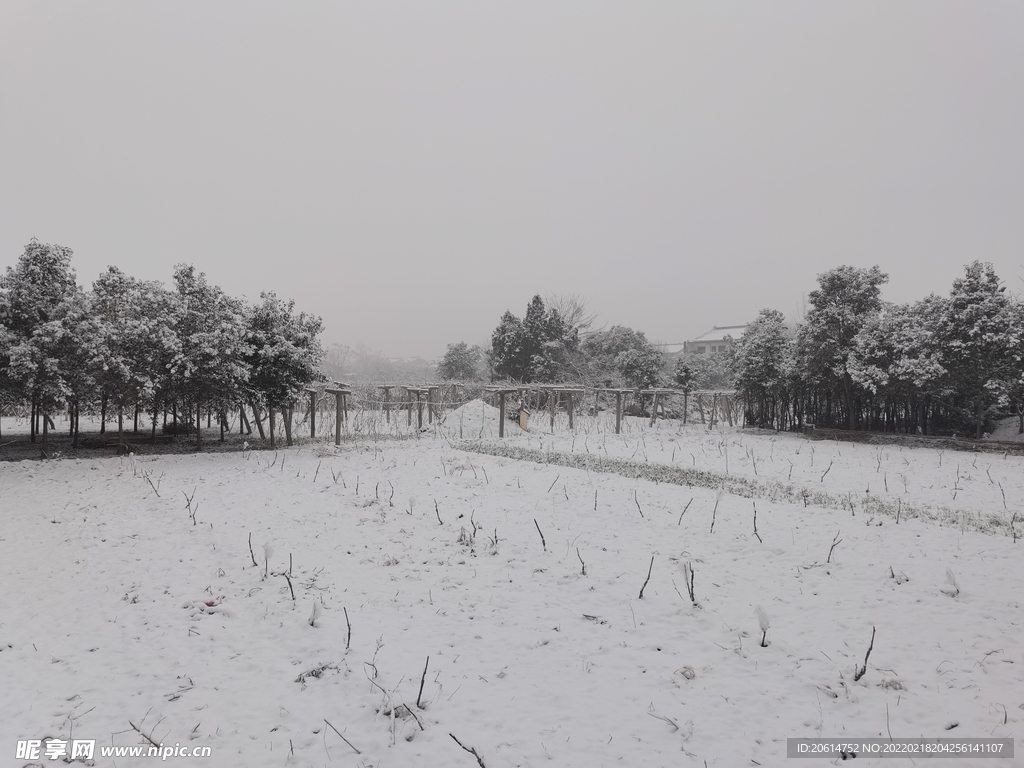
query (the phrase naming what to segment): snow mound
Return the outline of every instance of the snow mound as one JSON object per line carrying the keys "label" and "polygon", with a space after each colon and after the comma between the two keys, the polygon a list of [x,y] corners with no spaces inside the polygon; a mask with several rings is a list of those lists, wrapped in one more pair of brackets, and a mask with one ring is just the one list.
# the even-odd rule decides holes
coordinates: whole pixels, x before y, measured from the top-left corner
{"label": "snow mound", "polygon": [[[456,409],[445,414],[442,425],[445,432],[450,438],[467,439],[485,437],[496,437],[499,429],[499,409],[483,400],[478,398],[468,402]],[[518,426],[514,418],[510,418],[507,412],[506,417],[506,435],[510,434],[511,429],[518,431]]]}

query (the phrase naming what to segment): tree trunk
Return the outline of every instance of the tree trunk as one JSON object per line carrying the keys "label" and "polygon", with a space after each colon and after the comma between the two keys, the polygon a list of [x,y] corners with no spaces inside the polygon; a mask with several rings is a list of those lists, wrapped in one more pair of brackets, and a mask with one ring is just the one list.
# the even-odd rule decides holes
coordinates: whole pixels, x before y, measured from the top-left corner
{"label": "tree trunk", "polygon": [[843,376],[843,382],[844,392],[847,410],[848,422],[848,429],[852,431],[856,429],[856,416],[854,410],[853,401],[852,382],[848,374]]}
{"label": "tree trunk", "polygon": [[201,422],[202,408],[201,404],[197,403],[196,408],[196,447],[198,452],[202,449],[201,426]]}
{"label": "tree trunk", "polygon": [[119,401],[118,406],[118,453],[122,452],[124,447],[123,432],[123,403]]}
{"label": "tree trunk", "polygon": [[250,403],[254,416],[254,420],[256,423],[261,440],[266,440],[266,436],[262,421],[260,417],[258,409],[254,401]]}
{"label": "tree trunk", "polygon": [[268,406],[268,418],[269,426],[270,446],[271,450],[275,448],[275,416],[273,406]]}
{"label": "tree trunk", "polygon": [[282,415],[284,422],[284,426],[286,437],[286,446],[292,446],[293,444],[291,432],[293,409],[290,405],[282,409]]}
{"label": "tree trunk", "polygon": [[106,434],[105,425],[108,401],[108,398],[106,394],[104,394],[101,399],[101,421],[100,434]]}
{"label": "tree trunk", "polygon": [[30,414],[30,443],[36,443],[36,432],[37,422],[36,418],[37,410],[36,399],[34,395],[33,397]]}
{"label": "tree trunk", "polygon": [[42,421],[42,447],[43,455],[45,456],[48,445],[48,428],[49,420],[44,414]]}
{"label": "tree trunk", "polygon": [[135,402],[134,417],[133,433],[137,436],[139,429],[139,423],[140,407],[138,402]]}

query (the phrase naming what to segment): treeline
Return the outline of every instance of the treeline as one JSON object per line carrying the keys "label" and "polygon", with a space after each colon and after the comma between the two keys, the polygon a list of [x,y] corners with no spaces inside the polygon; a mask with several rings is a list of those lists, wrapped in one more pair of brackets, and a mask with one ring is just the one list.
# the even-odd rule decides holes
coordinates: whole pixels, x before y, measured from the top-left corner
{"label": "treeline", "polygon": [[1024,304],[1007,293],[990,264],[977,261],[965,267],[965,276],[955,281],[948,296],[931,295],[913,304],[884,303],[880,289],[889,279],[877,266],[867,269],[843,266],[818,275],[818,288],[809,294],[807,317],[794,328],[776,310],[763,309],[730,350],[730,362],[738,389],[746,396],[748,423],[779,429],[801,428],[805,423],[850,429],[926,434],[960,433],[980,437],[997,415],[1016,413],[1020,430],[1024,433]]}
{"label": "treeline", "polygon": [[[577,296],[549,297],[547,303],[537,294],[529,303],[522,319],[507,310],[492,334],[489,349],[464,343],[450,344],[438,368],[438,378],[445,380],[476,381],[506,381],[521,384],[546,383],[572,383],[590,387],[622,387],[645,389],[666,383],[665,356],[647,338],[643,332],[619,325],[597,329],[593,328],[595,316],[587,311],[586,302]],[[693,361],[694,370],[689,371],[689,379],[704,383],[714,377],[713,366],[701,366],[705,361]]]}
{"label": "treeline", "polygon": [[321,319],[295,310],[294,302],[279,300],[273,292],[261,293],[260,302],[253,305],[227,295],[191,265],[179,264],[174,269],[172,290],[158,282],[138,280],[111,266],[86,290],[78,286],[69,248],[32,241],[14,266],[0,276],[0,407],[30,412],[32,441],[41,427],[45,431],[51,415],[66,410],[70,416],[76,446],[80,412],[116,419],[121,433],[125,417],[148,420],[154,435],[160,412],[172,411],[183,426],[194,424],[197,444],[201,445],[200,418],[214,414],[222,421],[227,411],[244,403],[255,409],[288,409],[304,387],[322,379]]}
{"label": "treeline", "polygon": [[791,324],[776,310],[764,309],[725,353],[664,356],[641,332],[621,326],[594,330],[594,317],[579,297],[533,297],[521,319],[507,310],[492,334],[490,348],[451,343],[437,371],[440,379],[508,381],[515,383],[568,383],[590,387],[675,388],[685,391],[736,389],[744,397],[747,424],[782,430],[802,429],[805,425],[918,434],[966,434],[980,437],[997,415],[1016,414],[1021,432],[1024,425],[1024,305],[1002,286],[990,263],[974,262],[966,267],[964,277],[955,281],[948,296],[932,295],[913,304],[893,304],[882,300],[881,288],[889,279],[877,266],[866,269],[843,266],[818,275],[818,288],[809,294],[807,316]]}

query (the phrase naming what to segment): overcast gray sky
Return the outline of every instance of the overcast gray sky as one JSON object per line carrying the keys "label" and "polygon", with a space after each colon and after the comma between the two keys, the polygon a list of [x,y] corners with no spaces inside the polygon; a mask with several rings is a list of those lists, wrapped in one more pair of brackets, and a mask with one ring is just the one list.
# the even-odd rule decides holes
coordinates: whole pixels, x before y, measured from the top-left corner
{"label": "overcast gray sky", "polygon": [[0,2],[0,268],[14,263],[31,237],[72,247],[80,282],[88,284],[110,263],[140,278],[169,281],[173,263],[190,261],[231,294],[253,297],[268,289],[325,318],[325,341],[364,345],[396,356],[439,355],[450,341],[487,342],[504,309],[521,315],[533,293],[580,293],[604,323],[630,325],[657,341],[681,341],[713,326],[747,322],[764,306],[794,316],[819,272],[841,264],[879,265],[892,276],[884,297],[903,302],[946,291],[968,261],[987,259],[1012,289],[1024,286],[1024,3],[1014,2],[505,2]]}

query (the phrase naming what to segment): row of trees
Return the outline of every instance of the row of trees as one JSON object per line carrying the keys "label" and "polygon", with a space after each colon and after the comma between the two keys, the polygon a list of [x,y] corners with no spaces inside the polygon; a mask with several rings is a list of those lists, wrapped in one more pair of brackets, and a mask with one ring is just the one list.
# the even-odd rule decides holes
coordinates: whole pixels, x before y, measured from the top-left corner
{"label": "row of trees", "polygon": [[538,294],[530,301],[522,320],[507,310],[492,334],[490,349],[464,343],[450,344],[438,367],[437,377],[443,380],[480,381],[485,379],[514,381],[520,383],[580,382],[588,386],[622,386],[645,388],[657,385],[663,379],[664,357],[643,333],[624,326],[595,330],[591,328],[594,317],[586,312],[586,305],[577,297],[553,297],[546,303]]}
{"label": "row of trees", "polygon": [[976,261],[965,268],[965,276],[956,280],[948,296],[932,295],[913,304],[884,303],[880,290],[889,278],[876,266],[866,270],[845,266],[818,275],[818,288],[810,294],[806,319],[794,329],[776,310],[763,309],[730,351],[738,389],[746,396],[749,422],[785,430],[809,421],[818,425],[927,434],[960,431],[980,437],[988,421],[999,413],[1015,412],[1024,433],[1024,304],[1010,296],[989,264]]}
{"label": "row of trees", "polygon": [[715,355],[686,355],[679,357],[670,365],[665,355],[641,332],[619,324],[604,328],[593,328],[596,315],[588,311],[586,301],[575,295],[548,297],[547,302],[537,294],[530,302],[523,320],[506,310],[492,336],[490,348],[486,349],[461,342],[449,345],[437,369],[438,379],[471,382],[504,380],[519,383],[574,383],[589,387],[618,387],[640,389],[667,386],[688,390],[733,388],[735,378],[728,358]]}
{"label": "row of trees", "polygon": [[594,330],[585,303],[577,297],[532,298],[522,319],[505,311],[487,349],[452,343],[437,370],[440,378],[468,381],[507,380],[519,383],[570,382],[586,386],[675,387],[683,390],[736,388],[746,399],[748,423],[779,429],[801,428],[805,423],[843,428],[927,433],[971,432],[979,437],[993,415],[1014,412],[1024,433],[1024,305],[1007,292],[989,263],[975,262],[966,267],[964,277],[955,281],[948,296],[931,296],[910,305],[883,302],[881,290],[889,278],[876,266],[866,269],[842,266],[818,275],[818,287],[808,295],[809,309],[800,323],[790,323],[776,310],[764,309],[725,354],[677,356],[671,363],[642,333],[622,326]]}
{"label": "row of trees", "polygon": [[79,411],[98,412],[105,421],[110,409],[117,414],[120,433],[125,412],[151,414],[154,433],[159,412],[171,410],[188,424],[195,415],[197,443],[202,443],[198,420],[204,411],[222,414],[229,408],[246,402],[258,413],[258,408],[288,408],[302,388],[321,379],[321,318],[296,312],[293,302],[278,299],[274,293],[263,293],[255,306],[229,296],[189,264],[174,267],[172,291],[157,282],[138,280],[111,266],[86,290],[78,286],[69,248],[31,241],[15,265],[0,276],[0,406],[30,409],[33,441],[38,422],[45,430],[51,414],[68,408],[76,440]]}

